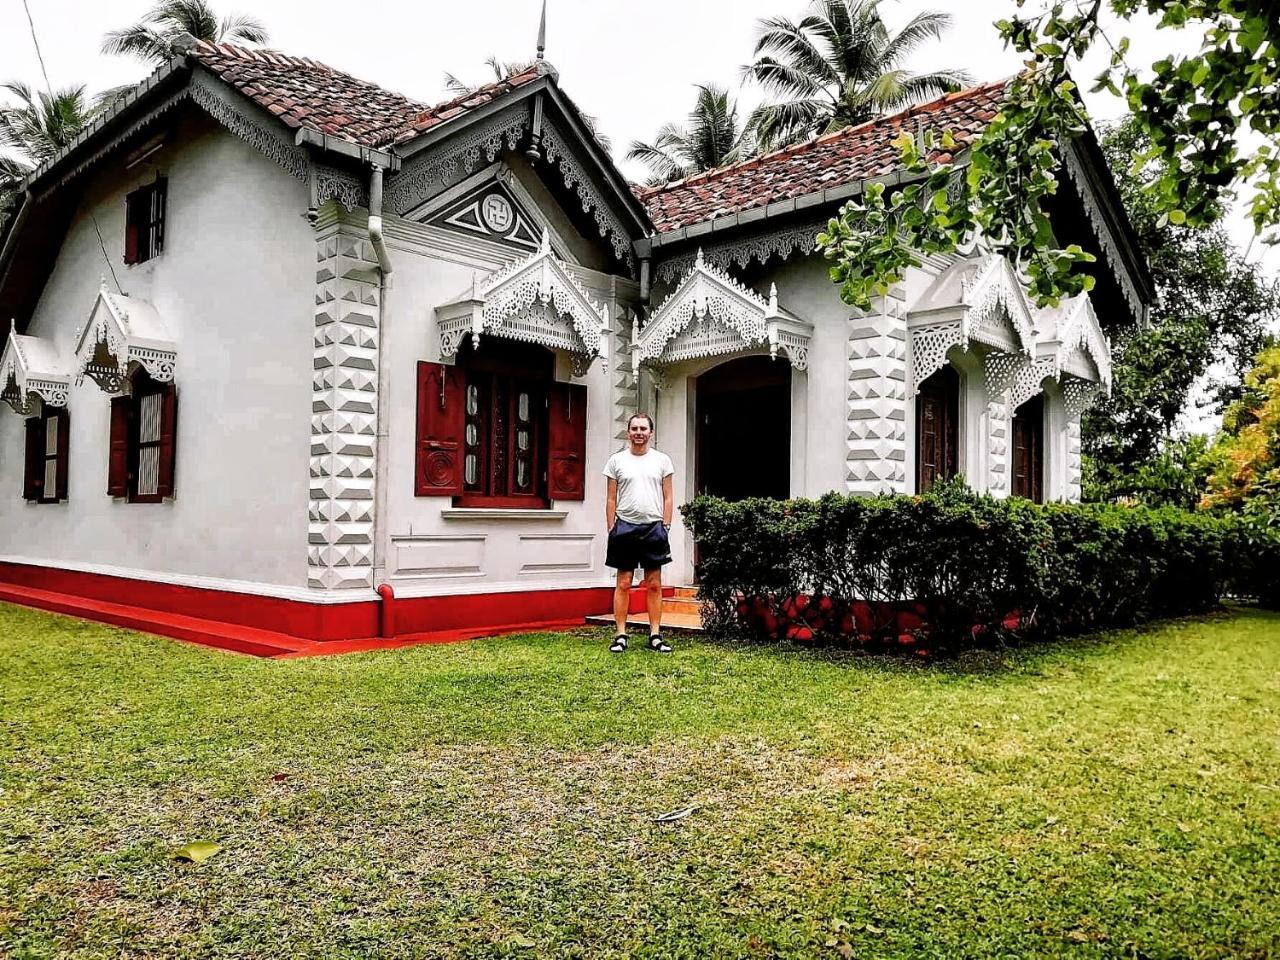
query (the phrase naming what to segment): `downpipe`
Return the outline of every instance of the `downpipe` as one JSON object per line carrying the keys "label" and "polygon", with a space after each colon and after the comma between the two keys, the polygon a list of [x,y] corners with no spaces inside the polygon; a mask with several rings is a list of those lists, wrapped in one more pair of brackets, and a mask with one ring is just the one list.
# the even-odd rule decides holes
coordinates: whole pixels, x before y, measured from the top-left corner
{"label": "downpipe", "polygon": [[368,235],[380,268],[379,288],[378,359],[378,377],[376,414],[374,518],[373,543],[374,553],[373,580],[382,599],[380,623],[383,637],[393,636],[394,620],[392,613],[393,589],[386,583],[387,497],[389,442],[389,401],[390,379],[387,332],[390,316],[388,299],[389,279],[393,270],[383,233],[383,168],[374,162],[371,166],[369,197]]}

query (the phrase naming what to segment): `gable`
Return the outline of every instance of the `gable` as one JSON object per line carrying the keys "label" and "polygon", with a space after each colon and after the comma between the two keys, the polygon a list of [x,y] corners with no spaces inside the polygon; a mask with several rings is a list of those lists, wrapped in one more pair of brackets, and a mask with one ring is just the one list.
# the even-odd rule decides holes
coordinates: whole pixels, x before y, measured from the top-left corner
{"label": "gable", "polygon": [[472,189],[457,200],[422,221],[429,225],[500,242],[529,251],[537,249],[539,243],[536,222],[523,203],[505,183],[496,178]]}

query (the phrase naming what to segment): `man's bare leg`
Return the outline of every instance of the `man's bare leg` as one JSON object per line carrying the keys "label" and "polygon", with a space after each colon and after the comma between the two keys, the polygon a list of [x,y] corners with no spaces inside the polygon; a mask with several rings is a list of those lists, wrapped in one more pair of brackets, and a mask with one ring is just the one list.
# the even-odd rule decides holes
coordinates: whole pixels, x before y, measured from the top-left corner
{"label": "man's bare leg", "polygon": [[613,606],[617,634],[622,635],[626,633],[626,624],[630,603],[630,594],[632,585],[633,571],[629,570],[618,570],[617,575]]}
{"label": "man's bare leg", "polygon": [[650,636],[661,633],[662,593],[661,568],[645,571],[644,578],[644,583],[646,590],[646,599],[647,609],[650,626]]}

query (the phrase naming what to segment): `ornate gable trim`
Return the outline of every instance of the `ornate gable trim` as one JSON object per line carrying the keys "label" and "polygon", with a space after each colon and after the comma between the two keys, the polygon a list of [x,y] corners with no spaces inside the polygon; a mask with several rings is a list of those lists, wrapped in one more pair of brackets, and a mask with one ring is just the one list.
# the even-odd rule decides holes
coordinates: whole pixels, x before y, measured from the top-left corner
{"label": "ornate gable trim", "polygon": [[969,260],[956,263],[938,277],[907,317],[912,349],[912,394],[918,392],[921,384],[945,364],[948,351],[955,345],[967,350],[971,341],[982,344],[992,352],[985,364],[988,385],[996,393],[1008,388],[1020,368],[1035,357],[1036,335],[1032,307],[1010,263],[1000,255],[992,255],[983,260]]}
{"label": "ornate gable trim", "polygon": [[87,375],[105,392],[112,394],[124,392],[132,370],[141,367],[155,380],[165,382],[174,380],[177,349],[154,307],[143,301],[123,295],[112,295],[103,281],[87,322],[76,333],[76,346],[72,372],[78,386]]}
{"label": "ornate gable trim", "polygon": [[768,346],[771,357],[783,352],[796,369],[805,370],[812,326],[779,310],[775,285],[767,301],[722,270],[708,264],[699,250],[691,271],[659,307],[645,326],[633,334],[633,374],[638,374],[641,362],[664,364],[737,352],[747,348]]}
{"label": "ornate gable trim", "polygon": [[32,336],[19,335],[16,330],[16,321],[11,320],[11,327],[0,362],[0,398],[20,416],[31,416],[42,406],[66,407],[68,399],[71,378],[56,346],[52,341]]}
{"label": "ornate gable trim", "polygon": [[468,335],[476,348],[483,333],[527,342],[575,353],[575,371],[581,371],[598,356],[607,363],[609,318],[607,306],[594,302],[565,263],[552,253],[549,234],[544,230],[536,253],[493,274],[485,281],[474,280],[471,292],[437,308],[440,356],[447,360],[454,358]]}
{"label": "ornate gable trim", "polygon": [[538,226],[521,201],[498,177],[466,192],[467,193],[430,216],[425,222],[430,225],[522,248],[528,251],[537,251],[540,243]]}
{"label": "ornate gable trim", "polygon": [[[1112,382],[1112,373],[1110,344],[1102,330],[1088,294],[1083,292],[1067,302],[1065,311],[1061,315],[1051,345],[1057,370],[1097,381],[1109,395]],[[1096,371],[1097,377],[1088,376],[1088,361]]]}

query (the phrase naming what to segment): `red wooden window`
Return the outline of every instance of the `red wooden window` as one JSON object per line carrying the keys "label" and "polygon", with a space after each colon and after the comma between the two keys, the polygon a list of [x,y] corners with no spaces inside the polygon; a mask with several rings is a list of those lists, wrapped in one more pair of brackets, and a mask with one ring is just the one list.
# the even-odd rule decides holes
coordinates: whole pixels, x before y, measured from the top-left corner
{"label": "red wooden window", "polygon": [[38,416],[26,419],[26,457],[24,475],[24,499],[39,503],[55,503],[67,499],[69,438],[69,415],[65,409],[48,409]]}
{"label": "red wooden window", "polygon": [[546,349],[491,339],[478,351],[465,350],[454,367],[420,362],[418,373],[418,425],[415,490],[417,496],[451,495],[459,506],[508,507],[543,507],[553,500],[583,500],[585,484],[586,388],[553,382],[553,355]]}
{"label": "red wooden window", "polygon": [[163,250],[167,193],[167,179],[158,176],[155,182],[132,192],[126,198],[126,213],[125,264],[135,264],[150,260]]}
{"label": "red wooden window", "polygon": [[1036,396],[1020,406],[1015,412],[1012,425],[1012,493],[1038,503],[1043,503],[1044,443],[1044,409],[1042,396]]}
{"label": "red wooden window", "polygon": [[949,364],[924,381],[916,398],[916,440],[917,492],[925,493],[937,482],[954,477],[958,474],[959,425],[959,376]]}
{"label": "red wooden window", "polygon": [[141,373],[134,377],[131,396],[113,398],[112,404],[108,491],[112,497],[125,497],[131,502],[155,503],[174,495],[176,445],[177,395],[173,385],[158,383]]}

